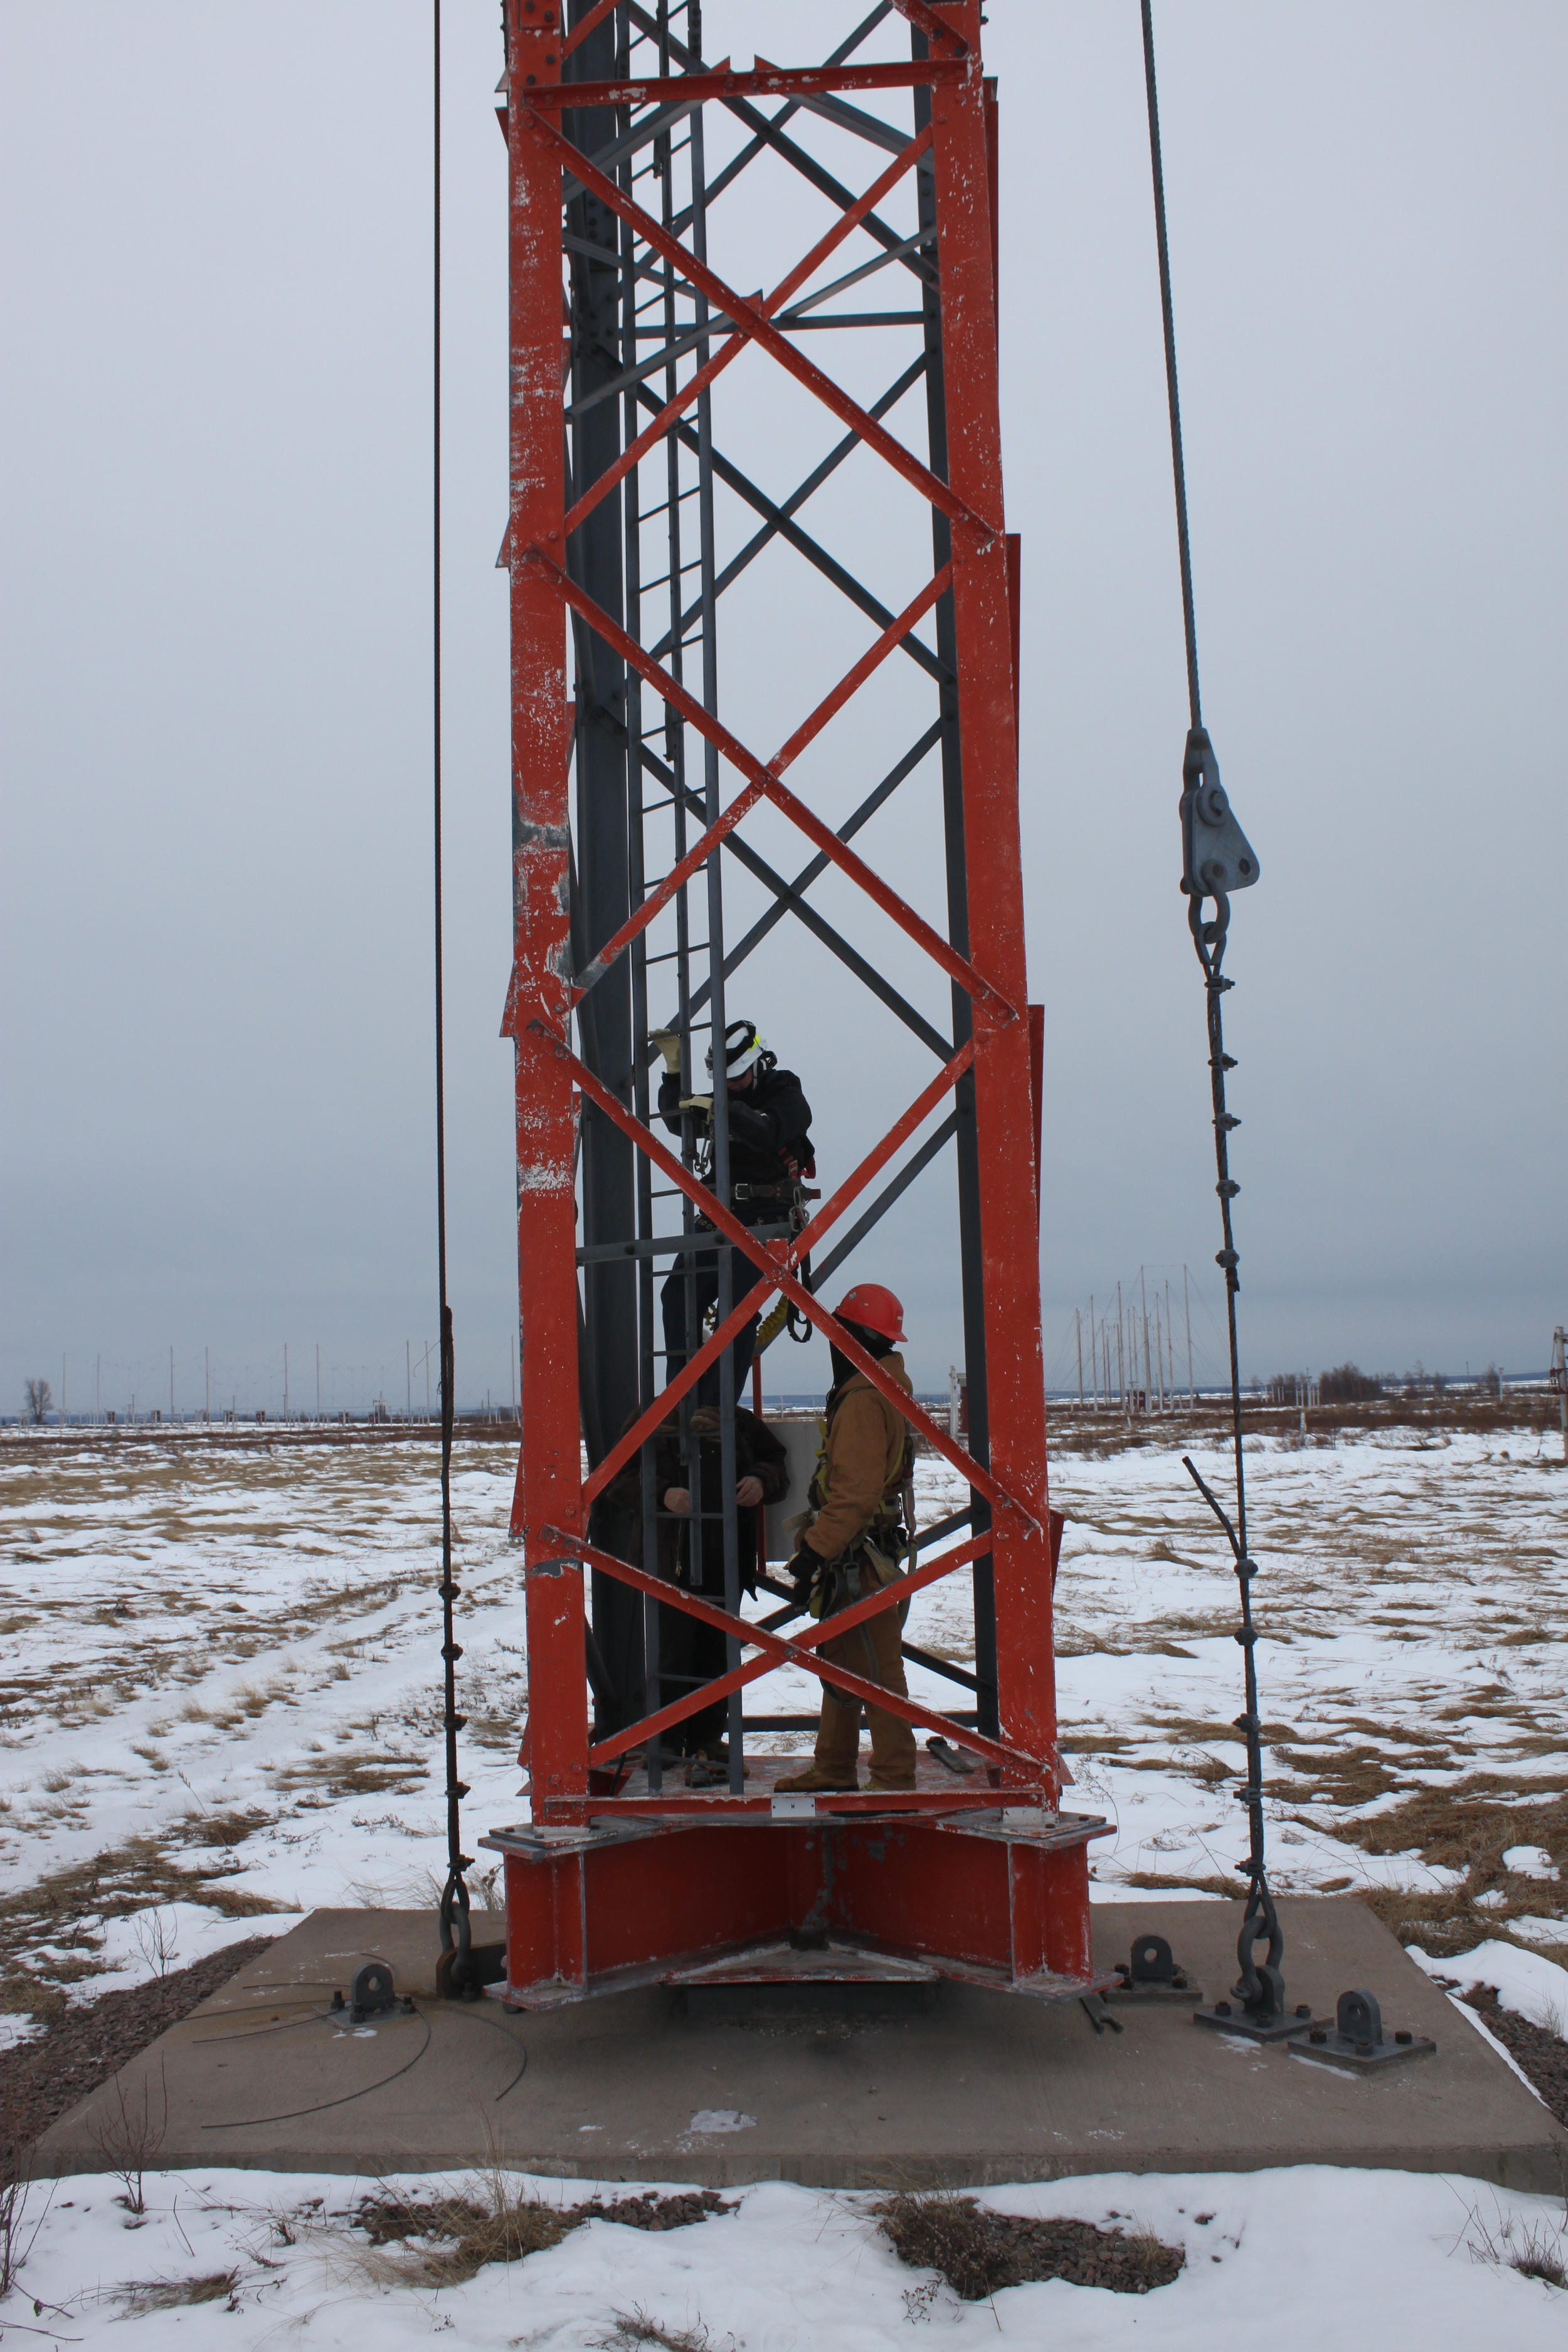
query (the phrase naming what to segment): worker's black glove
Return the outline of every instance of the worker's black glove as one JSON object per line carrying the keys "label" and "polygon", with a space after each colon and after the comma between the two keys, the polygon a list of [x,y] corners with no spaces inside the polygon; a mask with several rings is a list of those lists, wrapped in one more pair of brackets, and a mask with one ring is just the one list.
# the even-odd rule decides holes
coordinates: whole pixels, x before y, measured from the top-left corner
{"label": "worker's black glove", "polygon": [[793,1597],[797,1607],[803,1609],[808,1605],[812,1588],[822,1564],[819,1555],[803,1541],[787,1565],[784,1573],[793,1589]]}

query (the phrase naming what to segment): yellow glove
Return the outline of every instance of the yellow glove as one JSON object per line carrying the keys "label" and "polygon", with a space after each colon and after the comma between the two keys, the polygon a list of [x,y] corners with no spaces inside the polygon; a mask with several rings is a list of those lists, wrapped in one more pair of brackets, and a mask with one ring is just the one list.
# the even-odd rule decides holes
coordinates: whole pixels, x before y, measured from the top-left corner
{"label": "yellow glove", "polygon": [[681,1110],[699,1112],[706,1117],[710,1116],[713,1098],[711,1094],[690,1096],[680,1100],[679,1107]]}
{"label": "yellow glove", "polygon": [[648,1043],[662,1055],[667,1071],[672,1075],[679,1075],[680,1060],[680,1040],[679,1032],[670,1026],[650,1032]]}

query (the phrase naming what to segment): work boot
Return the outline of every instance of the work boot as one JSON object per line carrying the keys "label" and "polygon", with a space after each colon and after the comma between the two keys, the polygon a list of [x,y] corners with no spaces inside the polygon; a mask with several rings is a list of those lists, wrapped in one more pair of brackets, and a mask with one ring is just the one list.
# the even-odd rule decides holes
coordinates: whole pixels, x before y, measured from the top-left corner
{"label": "work boot", "polygon": [[868,1777],[866,1786],[868,1793],[910,1792],[916,1789],[917,1783],[915,1777],[889,1779],[879,1777],[874,1770]]}
{"label": "work boot", "polygon": [[776,1793],[855,1792],[858,1783],[854,1777],[846,1779],[826,1774],[815,1761],[805,1771],[779,1778],[773,1785]]}

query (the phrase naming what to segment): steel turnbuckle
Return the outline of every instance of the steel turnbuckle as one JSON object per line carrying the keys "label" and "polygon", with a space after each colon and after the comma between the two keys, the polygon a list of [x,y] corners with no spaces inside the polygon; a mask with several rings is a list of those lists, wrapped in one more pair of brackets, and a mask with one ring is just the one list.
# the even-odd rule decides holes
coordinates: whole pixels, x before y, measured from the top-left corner
{"label": "steel turnbuckle", "polygon": [[[1281,1963],[1285,1938],[1260,1865],[1251,1870],[1252,1884],[1237,1946],[1239,1975],[1230,1998],[1195,2008],[1193,2021],[1263,2043],[1280,2041],[1314,2024],[1310,2004],[1302,2002],[1288,2012]],[[1267,1954],[1260,1963],[1253,1958],[1257,1944],[1267,1940]]]}

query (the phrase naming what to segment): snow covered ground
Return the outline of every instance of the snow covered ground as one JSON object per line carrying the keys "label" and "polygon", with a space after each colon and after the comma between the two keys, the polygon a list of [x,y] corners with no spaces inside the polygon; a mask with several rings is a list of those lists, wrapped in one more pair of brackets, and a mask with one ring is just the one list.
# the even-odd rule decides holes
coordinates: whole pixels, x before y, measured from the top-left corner
{"label": "snow covered ground", "polygon": [[[126,1985],[324,1903],[424,1903],[440,1864],[437,1461],[433,1446],[78,1444],[0,1450],[0,1737],[5,1762],[0,1825],[0,2007],[23,2012],[29,1989]],[[1279,1890],[1363,1890],[1416,1941],[1521,1934],[1568,1959],[1563,1867],[1568,1867],[1568,1713],[1560,1659],[1568,1611],[1567,1477],[1503,1440],[1458,1435],[1446,1444],[1395,1430],[1375,1440],[1305,1445],[1249,1439],[1248,1467],[1274,1879]],[[1229,1892],[1244,1831],[1233,1788],[1243,1759],[1234,1582],[1223,1540],[1180,1465],[1181,1443],[1153,1442],[1102,1456],[1063,1451],[1053,1468],[1053,1498],[1068,1516],[1058,1588],[1059,1710],[1079,1804],[1109,1814],[1115,1831],[1095,1847],[1098,1894]],[[465,1817],[478,1831],[526,1817],[515,1751],[528,1682],[517,1561],[505,1535],[514,1455],[500,1443],[463,1445],[454,1485],[462,1582]],[[973,1656],[965,1577],[916,1598],[909,1639],[960,1661]],[[790,1671],[751,1686],[749,1711],[809,1709],[816,1687]],[[945,1463],[921,1464],[920,1516],[932,1519],[961,1499]],[[911,1668],[915,1694],[948,1705],[955,1688]],[[1226,1464],[1210,1439],[1195,1458],[1222,1493]]]}
{"label": "snow covered ground", "polygon": [[[426,1902],[440,1857],[436,1455],[426,1447],[66,1445],[0,1452],[0,1577],[4,2040],[26,2036],[33,2008],[139,1981],[323,1904]],[[146,2216],[129,2213],[105,2178],[35,2190],[18,2242],[32,2249],[0,2324],[47,2342],[214,2346],[411,2344],[449,2330],[480,2347],[689,2345],[696,2352],[898,2346],[921,2324],[952,2340],[1241,2350],[1264,2328],[1281,2352],[1321,2345],[1558,2346],[1565,2298],[1505,2259],[1527,2242],[1563,2254],[1562,2205],[1435,2177],[1305,2170],[1084,2179],[988,2192],[1006,2211],[1130,2221],[1188,2252],[1179,2280],[1139,2299],[1051,2282],[967,2305],[897,2263],[861,2199],[769,2183],[741,2192],[737,2214],[659,2236],[595,2221],[553,2248],[439,2293],[398,2284],[348,2226],[353,2184],[253,2172],[148,2176]],[[1568,1593],[1563,1475],[1500,1440],[1390,1435],[1334,1445],[1262,1444],[1248,1457],[1276,1884],[1365,1891],[1446,1977],[1499,1984],[1505,2003],[1540,2019],[1568,2011],[1563,1868],[1568,1867],[1568,1755],[1560,1658]],[[1171,1444],[1061,1454],[1053,1496],[1069,1517],[1058,1591],[1061,1720],[1080,1802],[1111,1816],[1094,1885],[1107,1899],[1141,1886],[1210,1898],[1237,1883],[1239,1674],[1228,1558]],[[478,1830],[524,1817],[515,1746],[528,1684],[516,1561],[504,1536],[513,1464],[509,1447],[466,1445],[456,1479],[463,1610],[466,1817]],[[973,1653],[959,1580],[916,1601],[909,1638],[959,1660]],[[810,1705],[804,1679],[784,1674],[752,1687],[748,1707],[773,1712]],[[922,1518],[960,1499],[944,1465],[921,1465]],[[1226,1465],[1210,1443],[1196,1458],[1215,1485]],[[917,1670],[913,1687],[941,1702],[952,1689]],[[546,2200],[590,2191],[541,2180]]]}
{"label": "snow covered ground", "polygon": [[[984,2201],[1003,2210],[1147,2230],[1187,2256],[1178,2278],[1142,2297],[1053,2281],[1003,2289],[992,2300],[968,2304],[896,2260],[868,2210],[875,2200],[770,2182],[736,2192],[739,2210],[661,2234],[592,2221],[552,2248],[438,2292],[395,2284],[394,2250],[374,2252],[348,2225],[359,2196],[389,2185],[417,2196],[424,2182],[354,2184],[341,2178],[211,2170],[148,2179],[144,2218],[127,2213],[116,2179],[88,2176],[58,2184],[26,2265],[0,2321],[7,2338],[16,2312],[31,2342],[244,2352],[302,2342],[315,2352],[402,2352],[444,2332],[485,2352],[626,2352],[660,2345],[686,2352],[891,2352],[911,2344],[1140,2347],[1138,2352],[1319,2352],[1326,2342],[1361,2352],[1419,2346],[1423,2352],[1463,2352],[1506,2342],[1513,2352],[1559,2352],[1568,2297],[1496,2258],[1515,2247],[1563,2248],[1561,2205],[1442,2177],[1300,2168],[1247,2175],[1109,2176],[988,2191]],[[591,2194],[588,2183],[533,2182],[548,2202]],[[194,2284],[209,2300],[176,2301]]]}

